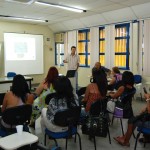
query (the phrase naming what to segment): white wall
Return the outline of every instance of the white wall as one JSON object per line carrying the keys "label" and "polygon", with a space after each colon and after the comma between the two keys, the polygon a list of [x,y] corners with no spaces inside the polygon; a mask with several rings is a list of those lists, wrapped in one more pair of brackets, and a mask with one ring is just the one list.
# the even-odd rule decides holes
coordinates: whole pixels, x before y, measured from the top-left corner
{"label": "white wall", "polygon": [[[26,33],[33,34],[43,34],[44,40],[44,49],[44,74],[38,75],[31,75],[34,79],[32,83],[38,83],[42,81],[45,77],[50,66],[56,65],[55,64],[55,59],[54,52],[55,54],[54,45],[54,35],[50,28],[46,26],[35,25],[19,23],[4,22],[0,22],[0,42],[2,46],[1,45],[0,54],[0,77],[4,77],[4,40],[3,33],[6,32]],[[50,41],[47,41],[47,38],[50,38]]]}

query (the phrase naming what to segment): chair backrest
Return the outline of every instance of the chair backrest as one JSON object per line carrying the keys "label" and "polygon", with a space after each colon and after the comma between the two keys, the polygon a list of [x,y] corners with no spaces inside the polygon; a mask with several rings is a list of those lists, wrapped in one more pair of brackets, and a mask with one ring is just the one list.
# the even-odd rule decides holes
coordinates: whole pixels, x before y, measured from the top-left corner
{"label": "chair backrest", "polygon": [[55,97],[56,93],[51,93],[47,95],[45,99],[45,104],[49,105],[50,100]]}
{"label": "chair backrest", "polygon": [[137,84],[142,82],[142,76],[140,75],[134,75],[134,83]]}
{"label": "chair backrest", "polygon": [[54,117],[54,122],[56,125],[64,127],[65,126],[69,126],[69,124],[76,125],[77,125],[78,121],[79,121],[81,109],[80,106],[75,106],[75,107],[68,109],[64,109],[60,110],[57,112],[56,113]]}
{"label": "chair backrest", "polygon": [[90,115],[95,116],[99,116],[100,112],[104,112],[105,113],[106,112],[107,104],[107,99],[98,99],[96,102],[92,103],[91,107],[90,108],[90,113],[89,111]]}
{"label": "chair backrest", "polygon": [[28,104],[19,106],[8,108],[2,113],[2,118],[4,122],[10,125],[18,125],[23,124],[30,120],[30,119],[32,112],[32,105],[31,105]]}
{"label": "chair backrest", "polygon": [[7,75],[7,77],[12,77],[16,76],[16,73],[14,72],[8,72]]}
{"label": "chair backrest", "polygon": [[82,96],[84,93],[85,95],[86,87],[81,87],[77,92],[78,97]]}

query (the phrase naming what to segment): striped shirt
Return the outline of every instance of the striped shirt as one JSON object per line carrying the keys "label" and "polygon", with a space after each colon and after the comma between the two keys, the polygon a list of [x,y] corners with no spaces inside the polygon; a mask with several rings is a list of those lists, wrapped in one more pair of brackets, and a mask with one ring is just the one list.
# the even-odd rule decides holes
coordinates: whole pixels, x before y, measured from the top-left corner
{"label": "striped shirt", "polygon": [[78,63],[80,63],[80,60],[78,55],[76,54],[72,56],[73,55],[69,54],[66,59],[66,60],[68,63],[68,70],[76,70],[78,66]]}

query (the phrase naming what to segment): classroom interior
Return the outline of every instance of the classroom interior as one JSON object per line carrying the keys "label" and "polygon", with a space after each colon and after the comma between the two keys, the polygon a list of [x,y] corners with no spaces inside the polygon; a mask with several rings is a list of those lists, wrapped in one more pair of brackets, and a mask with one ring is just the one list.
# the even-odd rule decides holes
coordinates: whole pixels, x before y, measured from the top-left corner
{"label": "classroom interior", "polygon": [[[62,9],[48,6],[42,6],[35,4],[36,0],[1,0],[0,3],[0,78],[5,77],[4,50],[5,50],[4,41],[4,33],[16,33],[36,35],[43,35],[43,74],[32,74],[26,75],[33,78],[31,90],[33,89],[44,79],[47,74],[48,69],[52,66],[56,66],[60,74],[66,75],[67,71],[67,65],[62,63],[62,61],[67,54],[70,53],[71,46],[73,45],[77,47],[77,53],[79,54],[81,63],[78,72],[78,81],[79,87],[87,86],[90,82],[91,70],[95,63],[95,62],[100,61],[102,65],[110,69],[114,66],[120,67],[122,72],[126,70],[132,71],[133,73],[142,75],[142,86],[139,87],[138,92],[133,101],[135,114],[137,114],[142,105],[144,105],[144,100],[141,101],[139,93],[142,92],[143,95],[142,87],[146,87],[149,93],[150,91],[150,71],[149,67],[150,29],[150,0],[79,0],[75,1],[63,0],[41,0],[43,2],[78,8],[87,11],[82,13],[77,13]],[[97,149],[108,149],[113,148],[119,150],[126,149],[113,141],[113,137],[121,133],[119,121],[115,119],[114,126],[110,126],[112,144],[109,143],[107,138],[97,138]],[[88,140],[88,137],[84,135],[80,132],[82,139],[82,144],[83,150],[90,149],[94,149],[93,142]],[[40,130],[40,118],[37,122],[35,131],[31,128],[31,132],[39,136],[40,141],[43,145],[43,136]],[[25,18],[31,18],[45,20],[44,22],[22,21],[15,20],[14,17]],[[68,149],[79,149],[78,144],[76,144],[70,139]],[[138,143],[137,150],[149,150],[149,145],[148,143],[144,149],[143,145]],[[131,138],[132,143],[129,149],[133,149],[135,139]],[[65,141],[60,140],[60,146],[64,149]],[[53,147],[54,142],[48,141],[49,148]],[[117,35],[122,41],[117,43]],[[123,121],[125,127],[126,129],[127,120]],[[3,89],[2,84],[0,84],[0,89]],[[122,51],[116,50],[122,47]],[[124,37],[122,32],[126,32]],[[130,34],[127,37],[126,34]],[[114,132],[114,128],[116,132]]]}

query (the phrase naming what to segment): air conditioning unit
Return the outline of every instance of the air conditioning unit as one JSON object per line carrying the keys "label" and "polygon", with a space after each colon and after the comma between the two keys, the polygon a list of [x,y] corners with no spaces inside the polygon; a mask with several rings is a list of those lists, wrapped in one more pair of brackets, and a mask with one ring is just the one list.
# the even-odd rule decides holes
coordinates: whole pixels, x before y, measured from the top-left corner
{"label": "air conditioning unit", "polygon": [[64,33],[58,33],[56,34],[55,35],[55,42],[59,43],[63,43],[64,41]]}
{"label": "air conditioning unit", "polygon": [[6,0],[4,1],[15,2],[22,3],[29,4],[33,3],[35,0]]}

